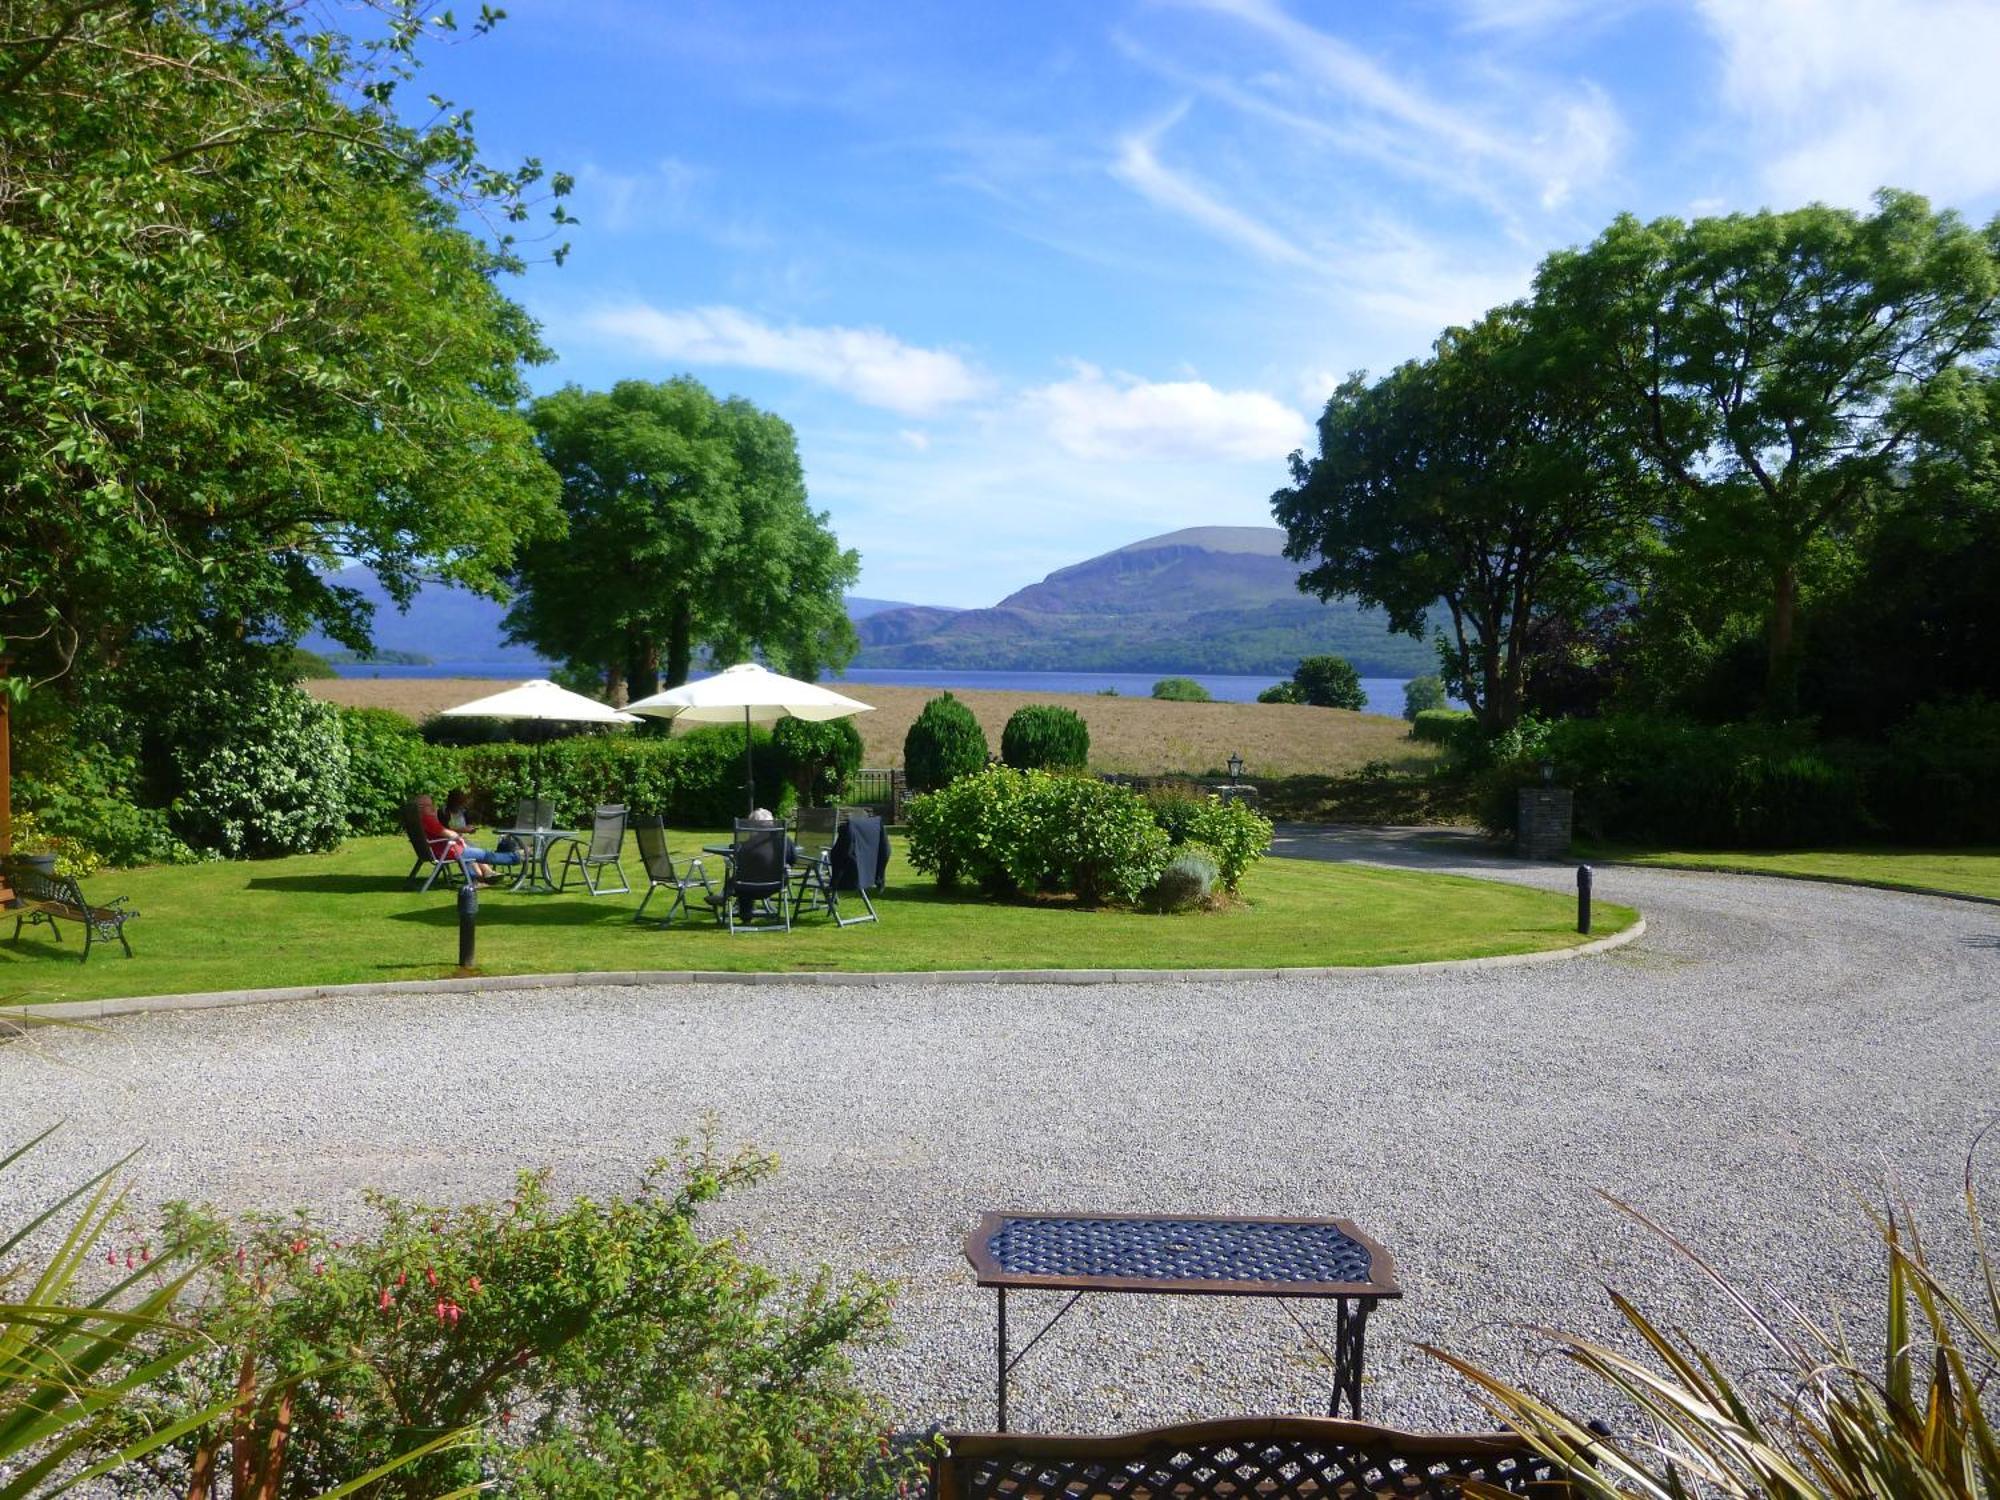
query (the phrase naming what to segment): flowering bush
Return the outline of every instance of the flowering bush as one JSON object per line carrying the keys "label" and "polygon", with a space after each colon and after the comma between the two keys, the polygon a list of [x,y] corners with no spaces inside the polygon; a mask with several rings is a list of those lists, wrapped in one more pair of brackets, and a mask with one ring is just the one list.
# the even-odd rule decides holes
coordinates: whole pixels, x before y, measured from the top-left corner
{"label": "flowering bush", "polygon": [[961,778],[908,804],[911,863],[949,885],[965,881],[997,896],[1026,891],[1071,892],[1088,901],[1135,902],[1155,882],[1168,857],[1168,839],[1136,792],[1091,778],[996,766]]}
{"label": "flowering bush", "polygon": [[324,851],[336,846],[346,827],[348,756],[333,710],[289,683],[253,677],[238,683],[202,682],[176,706],[170,756],[178,791],[169,809],[176,835],[195,850],[228,858]]}
{"label": "flowering bush", "polygon": [[442,1445],[363,1491],[374,1496],[435,1496],[484,1482],[521,1497],[851,1494],[895,1484],[885,1454],[883,1412],[849,1380],[848,1349],[879,1337],[887,1325],[887,1291],[869,1280],[836,1286],[828,1274],[792,1286],[695,1228],[698,1207],[770,1173],[771,1159],[682,1143],[675,1158],[654,1164],[633,1196],[557,1204],[543,1176],[524,1173],[510,1202],[446,1209],[373,1195],[379,1228],[361,1239],[338,1238],[303,1214],[230,1224],[181,1204],[169,1209],[168,1242],[207,1268],[184,1315],[215,1344],[173,1375],[141,1419],[154,1425],[191,1418],[219,1404],[228,1414],[197,1425],[147,1465],[155,1482],[181,1496],[305,1496],[328,1492],[433,1439]]}

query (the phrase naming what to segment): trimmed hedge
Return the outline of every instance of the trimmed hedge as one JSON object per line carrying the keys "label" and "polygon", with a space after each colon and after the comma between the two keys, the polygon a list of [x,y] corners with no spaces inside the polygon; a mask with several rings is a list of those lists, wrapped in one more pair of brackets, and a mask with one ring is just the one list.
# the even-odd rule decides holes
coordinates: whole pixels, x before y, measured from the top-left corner
{"label": "trimmed hedge", "polygon": [[904,769],[909,788],[918,793],[939,790],[958,778],[984,769],[990,754],[985,734],[971,710],[947,691],[928,701],[906,734],[904,746]]}
{"label": "trimmed hedge", "polygon": [[[511,744],[466,747],[456,752],[458,780],[471,794],[476,818],[489,823],[512,815],[516,801],[538,784],[540,796],[553,800],[558,825],[584,828],[598,803],[621,801],[637,813],[659,813],[671,824],[720,827],[746,812],[743,782],[743,730],[733,726],[701,727],[669,738],[620,734],[567,738],[540,748],[538,781],[536,747]],[[765,729],[752,731],[752,760],[759,804],[781,814],[792,806],[791,765]]]}
{"label": "trimmed hedge", "polygon": [[401,809],[411,797],[426,791],[441,799],[458,777],[458,763],[454,752],[428,744],[410,719],[389,709],[343,707],[337,710],[339,729],[349,757],[345,818],[348,832],[359,835],[396,833],[401,829]]}
{"label": "trimmed hedge", "polygon": [[1004,763],[1017,769],[1035,769],[1059,771],[1082,771],[1087,765],[1090,741],[1088,725],[1074,710],[1054,705],[1030,704],[1017,709],[1008,720],[1002,733],[1001,754]]}
{"label": "trimmed hedge", "polygon": [[1432,708],[1417,711],[1411,720],[1410,738],[1422,742],[1448,745],[1455,743],[1465,732],[1461,726],[1472,724],[1475,717],[1470,711],[1445,708]]}

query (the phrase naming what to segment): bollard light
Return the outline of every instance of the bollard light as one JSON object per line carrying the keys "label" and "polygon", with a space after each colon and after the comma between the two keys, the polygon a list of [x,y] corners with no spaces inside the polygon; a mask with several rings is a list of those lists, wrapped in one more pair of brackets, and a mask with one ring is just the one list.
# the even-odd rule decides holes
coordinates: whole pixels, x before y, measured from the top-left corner
{"label": "bollard light", "polygon": [[478,909],[477,889],[468,881],[460,886],[457,895],[459,946],[458,967],[463,970],[473,968],[475,961],[476,937],[476,921]]}
{"label": "bollard light", "polygon": [[1591,908],[1593,877],[1592,867],[1587,864],[1578,865],[1576,874],[1577,894],[1577,930],[1580,934],[1589,935],[1591,928]]}

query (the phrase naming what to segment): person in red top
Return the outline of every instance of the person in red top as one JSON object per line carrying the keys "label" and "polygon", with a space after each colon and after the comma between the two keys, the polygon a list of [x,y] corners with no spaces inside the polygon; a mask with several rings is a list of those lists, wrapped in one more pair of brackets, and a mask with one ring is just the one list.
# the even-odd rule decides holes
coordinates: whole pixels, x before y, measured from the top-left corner
{"label": "person in red top", "polygon": [[433,857],[439,861],[457,860],[468,881],[490,883],[496,878],[490,864],[499,862],[514,863],[519,856],[498,855],[470,844],[458,831],[446,826],[437,816],[433,799],[427,794],[418,796],[417,805],[423,833]]}

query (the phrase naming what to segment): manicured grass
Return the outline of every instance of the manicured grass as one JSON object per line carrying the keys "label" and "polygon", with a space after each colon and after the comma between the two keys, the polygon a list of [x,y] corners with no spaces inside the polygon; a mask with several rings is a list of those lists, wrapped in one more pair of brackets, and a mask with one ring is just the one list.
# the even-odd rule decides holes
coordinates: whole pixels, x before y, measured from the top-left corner
{"label": "manicured grass", "polygon": [[1778,851],[1756,852],[1677,851],[1602,844],[1588,850],[1590,857],[1661,867],[1796,876],[1882,886],[1904,890],[1942,892],[2000,899],[2000,849],[1969,849],[1948,851],[1877,848],[1818,851]]}
{"label": "manicured grass", "polygon": [[[478,957],[484,974],[647,969],[884,971],[1005,968],[1174,968],[1372,965],[1546,950],[1576,943],[1571,899],[1519,886],[1422,873],[1268,858],[1245,880],[1242,905],[1229,910],[1175,917],[1058,905],[999,904],[948,892],[904,867],[892,866],[879,923],[838,930],[812,916],[790,935],[727,935],[704,915],[664,931],[630,921],[641,896],[481,894]],[[403,883],[411,858],[403,839],[354,839],[333,855],[102,872],[84,883],[93,901],[124,894],[143,915],[128,928],[138,958],[98,948],[85,966],[74,928],[59,947],[42,927],[0,944],[0,1001],[38,1002],[159,993],[441,977],[455,972],[455,896],[439,887],[420,895]],[[1627,907],[1599,906],[1595,933],[1613,933],[1636,918]],[[680,833],[672,842],[678,854],[719,836]],[[625,868],[637,880],[642,869],[634,853]]]}

